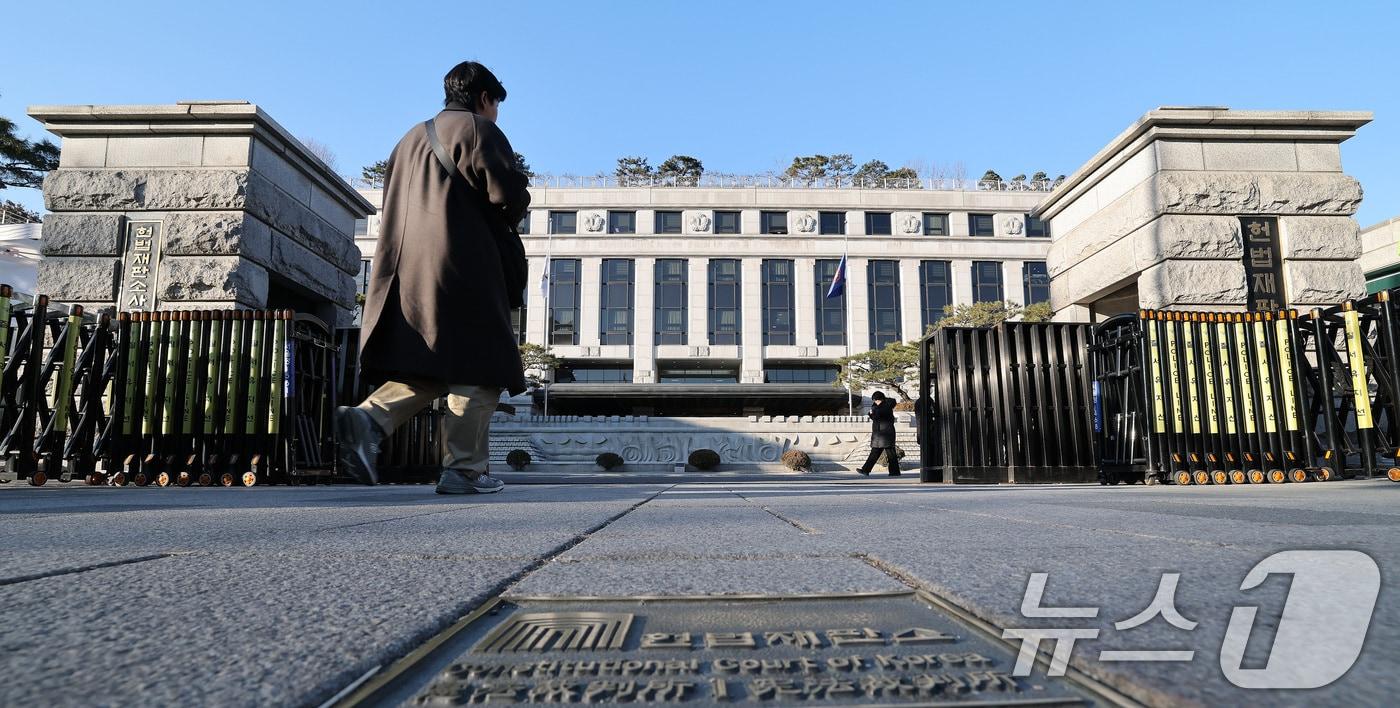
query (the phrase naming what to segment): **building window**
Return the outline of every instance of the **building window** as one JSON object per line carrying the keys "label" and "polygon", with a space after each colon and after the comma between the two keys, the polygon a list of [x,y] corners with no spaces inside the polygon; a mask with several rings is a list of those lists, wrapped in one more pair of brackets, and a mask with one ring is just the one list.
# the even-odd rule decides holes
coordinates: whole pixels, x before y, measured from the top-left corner
{"label": "building window", "polygon": [[900,323],[899,274],[898,262],[891,260],[871,260],[868,265],[868,306],[870,326],[870,348],[878,351],[891,343],[901,341]]}
{"label": "building window", "polygon": [[573,234],[577,233],[577,212],[569,211],[551,211],[549,214],[549,231],[553,234]]}
{"label": "building window", "polygon": [[695,366],[679,364],[659,367],[658,380],[660,384],[738,384],[738,369],[734,367],[727,367],[701,363]]}
{"label": "building window", "polygon": [[922,324],[925,330],[935,324],[945,316],[945,307],[953,303],[951,275],[951,264],[947,261],[922,261],[920,265]]}
{"label": "building window", "polygon": [[714,213],[713,226],[715,234],[736,234],[740,233],[740,212],[734,211],[717,211]]}
{"label": "building window", "polygon": [[636,232],[636,215],[635,211],[608,211],[608,217],[609,233],[616,234],[631,234]]}
{"label": "building window", "polygon": [[1023,264],[1024,296],[1024,304],[1029,305],[1050,301],[1050,280],[1048,274],[1047,263],[1039,261],[1028,261]]}
{"label": "building window", "polygon": [[846,216],[844,212],[819,212],[819,234],[826,234],[841,235],[845,234],[845,218]]}
{"label": "building window", "polygon": [[866,233],[870,235],[890,235],[892,231],[891,212],[865,212]]}
{"label": "building window", "polygon": [[1026,218],[1026,237],[1045,238],[1050,237],[1050,228],[1048,223],[1027,213]]}
{"label": "building window", "polygon": [[826,384],[835,383],[840,367],[819,365],[813,366],[780,366],[764,369],[765,383],[800,384]]}
{"label": "building window", "polygon": [[527,342],[526,323],[528,322],[527,313],[527,307],[529,292],[528,286],[523,293],[521,307],[511,310],[511,317],[512,329],[518,344],[523,344]]}
{"label": "building window", "polygon": [[793,276],[793,260],[764,259],[762,266],[763,344],[768,345],[791,345],[795,343],[794,325]]}
{"label": "building window", "polygon": [[817,345],[833,345],[844,346],[846,342],[845,323],[846,297],[844,292],[836,297],[826,298],[840,263],[839,259],[819,259],[815,263],[816,335]]}
{"label": "building window", "polygon": [[948,214],[944,213],[925,213],[922,215],[923,225],[923,231],[924,235],[935,236],[945,236],[949,235],[948,221]]}
{"label": "building window", "polygon": [[740,261],[736,259],[713,259],[709,261],[708,314],[709,342],[712,345],[732,345],[740,343],[740,318],[741,296]]}
{"label": "building window", "polygon": [[354,226],[353,238],[359,239],[366,238],[368,234],[368,226],[369,222],[367,218],[365,219],[356,219]]}
{"label": "building window", "polygon": [[682,231],[682,212],[676,211],[657,211],[655,214],[655,233],[662,234],[680,234]]}
{"label": "building window", "polygon": [[763,211],[761,214],[761,232],[764,234],[787,234],[787,212],[781,211]]}
{"label": "building window", "polygon": [[371,276],[371,270],[373,263],[373,259],[361,259],[360,278],[358,292],[361,295],[367,295],[369,285]]}
{"label": "building window", "polygon": [[530,234],[529,228],[530,214],[528,209],[522,216],[517,225],[517,234]]}
{"label": "building window", "polygon": [[969,214],[969,232],[971,236],[995,236],[993,215],[989,214]]}
{"label": "building window", "polygon": [[688,319],[687,315],[688,279],[688,262],[684,259],[658,259],[655,264],[655,344],[687,344]]}
{"label": "building window", "polygon": [[972,274],[973,296],[974,302],[995,302],[1004,300],[1003,287],[1002,266],[1001,262],[993,261],[974,261]]}
{"label": "building window", "polygon": [[576,259],[556,259],[551,262],[550,287],[550,332],[549,343],[556,345],[578,345],[578,331],[580,292],[580,261]]}
{"label": "building window", "polygon": [[631,383],[633,379],[633,369],[629,366],[620,366],[613,364],[566,362],[555,369],[553,383]]}
{"label": "building window", "polygon": [[606,345],[623,345],[632,344],[634,262],[629,259],[603,259],[600,289],[600,343]]}

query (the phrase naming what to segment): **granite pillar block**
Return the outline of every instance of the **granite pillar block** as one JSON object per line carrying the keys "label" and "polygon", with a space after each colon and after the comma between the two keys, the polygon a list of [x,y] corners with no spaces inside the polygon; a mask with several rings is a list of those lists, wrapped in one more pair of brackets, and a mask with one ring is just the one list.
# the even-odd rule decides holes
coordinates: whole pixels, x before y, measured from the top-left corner
{"label": "granite pillar block", "polygon": [[183,256],[168,258],[162,263],[157,288],[159,298],[166,302],[191,301],[213,301],[228,302],[252,308],[268,307],[268,274],[266,269],[251,261],[237,256]]}
{"label": "granite pillar block", "polygon": [[241,255],[263,265],[272,265],[272,230],[268,225],[241,212],[199,211],[168,214],[164,221],[164,254],[172,256],[217,255]]}
{"label": "granite pillar block", "polygon": [[90,213],[71,212],[49,214],[44,220],[42,227],[42,252],[45,257],[62,256],[117,256],[121,253],[123,221],[121,215],[110,213]]}
{"label": "granite pillar block", "polygon": [[109,303],[116,300],[119,277],[119,261],[103,257],[67,257],[63,258],[46,258],[37,265],[37,276],[41,293],[48,295],[53,301]]}

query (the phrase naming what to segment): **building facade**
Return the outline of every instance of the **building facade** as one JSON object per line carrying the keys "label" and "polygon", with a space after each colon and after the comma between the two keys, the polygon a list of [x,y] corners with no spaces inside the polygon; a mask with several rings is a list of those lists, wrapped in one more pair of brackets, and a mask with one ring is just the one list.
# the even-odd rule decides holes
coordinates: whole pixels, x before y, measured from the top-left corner
{"label": "building facade", "polygon": [[1400,217],[1393,217],[1360,230],[1362,252],[1358,262],[1365,275],[1367,293],[1371,294],[1400,286]]}
{"label": "building facade", "polygon": [[[546,346],[561,361],[548,392],[550,412],[635,415],[831,414],[848,412],[849,399],[834,385],[838,357],[916,339],[953,304],[996,300],[1026,304],[1050,299],[1045,263],[1050,240],[1046,225],[1028,214],[1046,193],[1002,184],[968,184],[961,190],[925,181],[918,189],[861,189],[831,186],[599,186],[540,179],[532,190],[532,206],[520,229],[531,267],[525,306],[517,315],[518,339]],[[372,267],[376,221],[363,221],[356,237],[367,262],[360,276],[362,288]],[[844,294],[827,296],[844,254],[848,254]],[[379,192],[361,192],[377,204]]]}

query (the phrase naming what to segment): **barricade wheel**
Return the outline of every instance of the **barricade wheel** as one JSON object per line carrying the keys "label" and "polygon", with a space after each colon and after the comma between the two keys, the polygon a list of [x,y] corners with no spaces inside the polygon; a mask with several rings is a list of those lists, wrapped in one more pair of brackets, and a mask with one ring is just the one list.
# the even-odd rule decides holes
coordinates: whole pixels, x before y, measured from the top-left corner
{"label": "barricade wheel", "polygon": [[1177,485],[1188,486],[1192,484],[1193,480],[1191,473],[1185,470],[1180,470],[1175,475],[1175,481]]}
{"label": "barricade wheel", "polygon": [[59,482],[66,484],[72,481],[72,475],[66,472],[62,472],[58,478]]}
{"label": "barricade wheel", "polygon": [[1275,469],[1268,472],[1268,481],[1272,484],[1281,484],[1289,480],[1287,476],[1283,470]]}
{"label": "barricade wheel", "polygon": [[1252,484],[1261,484],[1265,482],[1266,478],[1264,473],[1262,470],[1254,469],[1248,471],[1248,481]]}
{"label": "barricade wheel", "polygon": [[225,472],[220,477],[220,484],[225,487],[230,487],[234,486],[236,479],[234,474]]}
{"label": "barricade wheel", "polygon": [[1400,483],[1400,467],[1392,467],[1387,470],[1387,477],[1390,481]]}
{"label": "barricade wheel", "polygon": [[120,487],[125,486],[127,482],[127,478],[125,473],[121,471],[117,471],[111,478],[110,485]]}
{"label": "barricade wheel", "polygon": [[1204,470],[1198,470],[1193,473],[1193,482],[1197,485],[1207,485],[1211,483],[1211,478],[1208,472]]}
{"label": "barricade wheel", "polygon": [[1143,476],[1143,483],[1148,486],[1155,486],[1161,483],[1161,479],[1157,473],[1149,472]]}
{"label": "barricade wheel", "polygon": [[1216,470],[1211,472],[1211,477],[1214,484],[1223,485],[1230,483],[1230,476],[1223,470]]}
{"label": "barricade wheel", "polygon": [[169,472],[163,471],[156,476],[156,484],[160,487],[168,487],[172,482]]}
{"label": "barricade wheel", "polygon": [[177,476],[177,484],[181,487],[189,487],[193,481],[191,474],[187,471],[181,470]]}
{"label": "barricade wheel", "polygon": [[252,487],[256,485],[258,480],[257,475],[250,471],[248,472],[244,472],[241,479],[244,487]]}
{"label": "barricade wheel", "polygon": [[1242,470],[1235,469],[1229,472],[1230,480],[1232,484],[1245,484],[1249,481],[1246,473]]}
{"label": "barricade wheel", "polygon": [[29,478],[29,482],[31,486],[43,486],[48,480],[47,474],[42,471],[35,471]]}
{"label": "barricade wheel", "polygon": [[208,487],[213,485],[213,476],[207,472],[203,472],[198,475],[198,485],[202,487]]}
{"label": "barricade wheel", "polygon": [[142,471],[135,472],[132,477],[132,481],[135,486],[142,487],[147,486],[150,481],[148,475]]}
{"label": "barricade wheel", "polygon": [[89,486],[100,486],[101,484],[96,473],[92,473],[87,475],[85,479],[85,483]]}
{"label": "barricade wheel", "polygon": [[1301,483],[1310,481],[1310,475],[1306,470],[1299,468],[1295,468],[1288,471],[1288,477],[1290,481],[1297,483]]}

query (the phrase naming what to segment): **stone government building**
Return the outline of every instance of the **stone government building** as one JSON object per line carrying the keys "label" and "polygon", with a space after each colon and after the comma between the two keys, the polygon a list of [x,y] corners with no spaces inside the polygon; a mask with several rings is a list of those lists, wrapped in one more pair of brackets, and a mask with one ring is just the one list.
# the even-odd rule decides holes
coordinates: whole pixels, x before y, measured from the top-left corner
{"label": "stone government building", "polygon": [[[918,189],[859,189],[846,186],[783,187],[779,180],[749,179],[763,186],[727,187],[705,179],[698,186],[602,187],[603,180],[540,179],[532,190],[532,207],[520,228],[530,262],[531,285],[517,330],[520,341],[547,345],[562,361],[549,392],[551,413],[638,415],[817,415],[847,413],[847,394],[834,386],[837,357],[919,338],[950,304],[1001,300],[1027,304],[1049,300],[1046,260],[1050,239],[1046,224],[1029,214],[1045,191],[1008,191],[1006,185],[923,181]],[[365,258],[361,288],[372,270],[376,219],[360,221],[355,238]],[[849,249],[845,295],[825,298],[841,257]],[[379,189],[361,191],[375,205],[383,198]]]}

